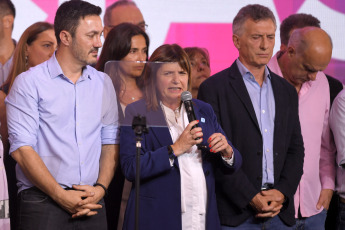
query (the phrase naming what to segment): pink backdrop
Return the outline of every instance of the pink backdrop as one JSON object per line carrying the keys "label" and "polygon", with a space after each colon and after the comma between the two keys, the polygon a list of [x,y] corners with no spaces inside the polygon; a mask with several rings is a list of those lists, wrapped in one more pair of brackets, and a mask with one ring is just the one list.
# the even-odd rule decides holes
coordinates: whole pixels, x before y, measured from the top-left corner
{"label": "pink backdrop", "polygon": [[[231,33],[232,20],[240,8],[247,4],[259,3],[268,6],[276,15],[278,26],[279,27],[281,21],[291,14],[296,13],[309,13],[317,17],[321,22],[321,27],[325,29],[332,37],[334,45],[333,55],[332,60],[325,72],[339,79],[345,84],[345,43],[342,41],[345,36],[345,0],[263,0],[259,1],[247,0],[219,0],[215,1],[203,0],[194,1],[176,0],[135,0],[139,8],[140,8],[149,27],[148,32],[151,40],[150,53],[161,44],[166,43],[177,43],[184,47],[189,46],[200,46],[208,49],[210,54],[212,74],[229,67],[239,54],[232,43],[232,31]],[[18,39],[26,27],[37,21],[46,21],[53,22],[56,9],[64,0],[13,0],[18,13],[16,18],[15,25],[14,38]],[[103,8],[103,13],[107,5],[111,4],[116,0],[87,0]],[[279,48],[280,44],[279,39],[279,29],[277,34],[275,53]]]}

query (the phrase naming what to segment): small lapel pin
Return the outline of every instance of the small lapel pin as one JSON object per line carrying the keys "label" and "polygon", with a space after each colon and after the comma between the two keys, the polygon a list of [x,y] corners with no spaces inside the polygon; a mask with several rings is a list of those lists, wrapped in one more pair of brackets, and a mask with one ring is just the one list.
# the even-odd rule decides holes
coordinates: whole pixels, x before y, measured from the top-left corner
{"label": "small lapel pin", "polygon": [[205,123],[205,118],[202,117],[201,120],[202,123]]}

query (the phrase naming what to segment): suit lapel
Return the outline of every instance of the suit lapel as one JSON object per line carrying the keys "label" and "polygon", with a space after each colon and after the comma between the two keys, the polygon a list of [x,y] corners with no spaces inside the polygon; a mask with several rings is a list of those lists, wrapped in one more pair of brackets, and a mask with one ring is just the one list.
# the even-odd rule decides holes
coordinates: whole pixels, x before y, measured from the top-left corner
{"label": "suit lapel", "polygon": [[284,110],[287,109],[283,106],[287,104],[288,103],[284,102],[284,97],[282,96],[286,94],[281,93],[281,90],[283,90],[276,78],[280,76],[274,76],[270,70],[272,87],[275,101],[275,117],[274,126],[275,132],[274,130],[275,136],[279,133],[280,127],[284,122],[283,123],[284,119],[285,121],[284,116],[285,115]]}
{"label": "suit lapel", "polygon": [[235,61],[231,67],[230,70],[229,80],[230,84],[234,91],[242,102],[244,106],[250,115],[258,130],[260,131],[260,127],[259,127],[257,119],[253,105],[246,87],[242,76],[239,71]]}
{"label": "suit lapel", "polygon": [[153,110],[148,111],[147,116],[150,120],[148,123],[149,123],[151,128],[150,130],[155,137],[158,143],[162,146],[167,146],[173,144],[172,141],[168,126],[166,121],[162,110],[160,106],[159,107],[157,111],[151,111]]}

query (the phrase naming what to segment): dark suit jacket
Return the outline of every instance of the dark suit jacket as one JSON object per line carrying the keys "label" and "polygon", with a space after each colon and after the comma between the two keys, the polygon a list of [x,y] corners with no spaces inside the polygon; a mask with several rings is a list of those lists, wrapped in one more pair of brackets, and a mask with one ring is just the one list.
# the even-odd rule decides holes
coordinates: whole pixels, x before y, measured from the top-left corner
{"label": "dark suit jacket", "polygon": [[[212,105],[220,124],[228,137],[234,145],[242,154],[243,162],[241,169],[236,173],[232,175],[226,175],[216,174],[216,187],[217,201],[221,224],[231,226],[237,226],[244,222],[248,217],[255,214],[249,203],[256,194],[260,192],[262,181],[262,159],[263,144],[262,137],[254,109],[249,95],[242,77],[235,62],[231,67],[222,71],[207,79],[200,87],[198,98]],[[275,99],[275,113],[273,146],[274,168],[274,188],[286,195],[287,201],[279,215],[286,224],[291,225],[295,223],[294,214],[294,206],[293,197],[299,183],[303,170],[304,150],[300,127],[298,112],[298,98],[296,90],[284,79],[276,75],[270,71],[272,87]]]}
{"label": "dark suit jacket", "polygon": [[[163,113],[161,109],[154,111],[147,111],[145,100],[140,100],[129,105],[126,109],[125,121],[124,124],[128,124],[121,127],[120,161],[124,175],[130,181],[135,181],[136,165],[135,155],[136,155],[134,132],[131,127],[133,116],[140,114],[146,117],[149,128],[149,133],[143,135],[140,163],[141,182],[140,191],[140,216],[139,221],[140,229],[161,230],[176,230],[181,229],[181,199],[180,176],[178,158],[174,160],[173,168],[170,164],[167,146],[173,144],[167,124]],[[206,181],[207,189],[206,229],[212,230],[216,229],[220,229],[220,224],[216,205],[214,173],[214,167],[218,167],[226,174],[234,172],[241,164],[241,157],[237,150],[234,149],[235,155],[235,160],[233,168],[223,162],[219,154],[210,153],[208,150],[202,152],[202,165]],[[193,100],[196,117],[200,120],[202,117],[205,122],[199,123],[202,128],[204,136],[202,144],[208,146],[207,139],[214,133],[223,131],[217,122],[216,117],[210,105],[197,100]],[[124,225],[124,229],[134,229],[135,223],[135,183],[133,183],[125,215]]]}
{"label": "dark suit jacket", "polygon": [[329,84],[330,92],[330,97],[331,107],[335,98],[338,94],[343,88],[343,86],[341,82],[337,79],[330,76],[326,74],[325,74],[327,78]]}

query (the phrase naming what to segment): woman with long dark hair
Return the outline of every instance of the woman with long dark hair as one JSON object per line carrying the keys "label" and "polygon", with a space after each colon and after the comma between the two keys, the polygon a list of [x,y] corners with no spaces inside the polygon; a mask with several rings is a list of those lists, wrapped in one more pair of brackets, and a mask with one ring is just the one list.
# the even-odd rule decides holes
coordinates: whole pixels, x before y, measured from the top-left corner
{"label": "woman with long dark hair", "polygon": [[[117,96],[117,100],[120,122],[124,119],[124,113],[126,106],[142,98],[143,94],[142,89],[142,76],[148,56],[149,39],[147,35],[141,28],[136,25],[128,23],[123,23],[116,26],[108,33],[98,62],[96,66],[97,70],[106,72],[111,78],[113,82]],[[109,195],[105,199],[106,209],[107,213],[108,229],[114,230],[117,229],[122,229],[123,218],[131,185],[131,183],[125,180],[120,167],[118,167],[115,173],[113,180],[109,186]]]}
{"label": "woman with long dark hair", "polygon": [[[107,72],[113,81],[117,96],[118,101],[121,106],[121,113],[124,113],[124,108],[129,104],[141,98],[142,97],[141,84],[141,78],[148,56],[149,39],[146,33],[138,26],[128,23],[123,23],[114,27],[109,33],[104,43],[103,49],[96,67],[97,70]],[[110,62],[112,61],[122,61],[120,62]],[[105,64],[110,61],[107,65]]]}

